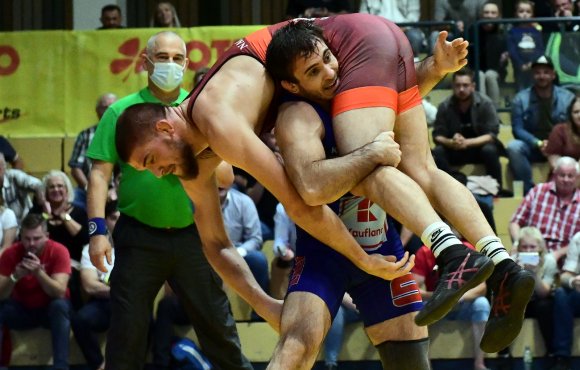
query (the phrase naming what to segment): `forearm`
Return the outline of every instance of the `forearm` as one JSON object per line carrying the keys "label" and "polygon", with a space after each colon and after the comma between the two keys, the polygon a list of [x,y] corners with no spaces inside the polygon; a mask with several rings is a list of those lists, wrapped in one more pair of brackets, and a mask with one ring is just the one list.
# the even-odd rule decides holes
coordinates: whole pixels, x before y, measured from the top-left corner
{"label": "forearm", "polygon": [[109,298],[110,296],[110,287],[106,284],[100,281],[95,281],[88,284],[83,284],[83,287],[86,292],[89,296],[100,298]]}
{"label": "forearm", "polygon": [[83,171],[79,168],[76,167],[71,169],[71,174],[74,179],[78,185],[79,187],[84,188],[86,189],[88,185],[88,180],[85,175]]}
{"label": "forearm", "polygon": [[228,286],[232,288],[238,295],[258,311],[260,307],[264,304],[265,300],[271,299],[260,287],[245,261],[233,246],[211,245],[204,243],[203,248],[205,254],[209,262],[213,268]]}
{"label": "forearm", "polygon": [[64,284],[48,275],[44,270],[40,269],[36,274],[36,277],[41,287],[45,293],[49,296],[53,298],[62,298],[66,295],[67,284]]}
{"label": "forearm", "polygon": [[106,172],[106,168],[100,169],[92,168],[90,175],[90,179],[88,187],[87,202],[87,213],[89,218],[98,217],[104,217],[105,211],[105,206],[107,198],[108,186],[112,172],[112,164],[109,163],[111,170]]}
{"label": "forearm", "polygon": [[362,269],[369,256],[359,245],[349,232],[340,218],[327,206],[323,206],[309,207],[302,203],[297,207],[292,207],[292,210],[287,209],[290,218],[299,226],[309,234],[347,258],[358,267]]}
{"label": "forearm", "polygon": [[430,56],[421,61],[415,63],[416,74],[419,91],[422,97],[424,97],[444,78],[446,74],[439,72],[436,68],[434,56]]}
{"label": "forearm", "polygon": [[468,147],[479,147],[491,142],[493,142],[494,138],[491,134],[486,134],[473,138],[467,139],[469,144]]}
{"label": "forearm", "polygon": [[[292,181],[297,187],[300,194],[308,205],[322,205],[334,202],[352,189],[376,168],[376,162],[372,157],[372,153],[364,146],[344,156],[338,158],[321,160],[313,163],[310,169],[304,172],[301,178]],[[292,178],[293,174],[290,170],[288,175]]]}
{"label": "forearm", "polygon": [[511,222],[509,225],[509,230],[510,236],[513,242],[517,241],[519,233],[520,227],[520,225],[519,224],[515,222]]}

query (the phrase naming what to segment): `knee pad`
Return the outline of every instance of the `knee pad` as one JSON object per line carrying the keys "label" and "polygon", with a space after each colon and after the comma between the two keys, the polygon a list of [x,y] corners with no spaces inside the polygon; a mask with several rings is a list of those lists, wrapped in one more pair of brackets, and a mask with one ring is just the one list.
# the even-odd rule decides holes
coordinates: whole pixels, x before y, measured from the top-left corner
{"label": "knee pad", "polygon": [[379,353],[382,365],[384,370],[430,370],[431,368],[428,354],[429,346],[429,337],[423,339],[406,341],[390,341],[384,342],[376,346]]}

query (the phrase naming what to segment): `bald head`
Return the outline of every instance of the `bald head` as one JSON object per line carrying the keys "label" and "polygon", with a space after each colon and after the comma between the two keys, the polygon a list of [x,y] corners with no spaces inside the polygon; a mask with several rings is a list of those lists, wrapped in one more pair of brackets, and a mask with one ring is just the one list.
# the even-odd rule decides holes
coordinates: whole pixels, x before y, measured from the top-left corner
{"label": "bald head", "polygon": [[105,93],[98,98],[96,104],[96,112],[99,119],[100,120],[102,116],[108,107],[118,100],[116,95],[112,93]]}
{"label": "bald head", "polygon": [[184,57],[186,53],[186,48],[185,43],[179,35],[174,32],[170,31],[162,31],[149,38],[147,43],[146,52],[149,58],[154,57],[156,53],[163,49],[168,47],[177,48],[181,50]]}

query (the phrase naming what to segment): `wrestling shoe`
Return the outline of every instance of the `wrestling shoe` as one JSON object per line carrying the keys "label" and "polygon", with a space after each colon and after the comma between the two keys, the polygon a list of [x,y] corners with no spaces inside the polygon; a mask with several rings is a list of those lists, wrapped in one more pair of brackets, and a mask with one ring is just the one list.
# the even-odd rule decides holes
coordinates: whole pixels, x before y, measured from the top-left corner
{"label": "wrestling shoe", "polygon": [[494,267],[492,260],[484,255],[461,244],[452,246],[442,251],[437,259],[437,263],[441,272],[437,286],[431,298],[427,301],[422,309],[415,318],[415,323],[420,326],[430,325],[444,317],[455,305],[464,293],[482,283],[492,274]]}
{"label": "wrestling shoe", "polygon": [[535,284],[535,277],[533,273],[520,267],[517,263],[510,259],[506,259],[497,265],[494,272],[488,281],[488,285],[492,291],[492,305],[490,315],[486,325],[484,333],[480,343],[480,348],[487,353],[495,353],[509,346],[518,335],[523,324],[525,309],[533,293]]}

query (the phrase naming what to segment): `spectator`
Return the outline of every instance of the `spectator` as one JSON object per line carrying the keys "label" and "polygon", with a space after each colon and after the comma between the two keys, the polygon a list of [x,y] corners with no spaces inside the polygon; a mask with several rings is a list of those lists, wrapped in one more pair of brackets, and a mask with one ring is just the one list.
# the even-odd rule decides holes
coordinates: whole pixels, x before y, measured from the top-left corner
{"label": "spectator", "polygon": [[273,248],[274,258],[271,264],[270,295],[277,299],[284,299],[288,287],[289,277],[295,256],[296,246],[296,227],[294,223],[288,216],[282,204],[278,203],[274,217],[274,237]]}
{"label": "spectator", "polygon": [[[221,281],[212,268],[203,252],[198,231],[193,219],[193,208],[189,198],[176,176],[168,175],[158,178],[148,171],[137,171],[118,159],[115,143],[117,119],[127,107],[145,102],[177,106],[189,94],[180,87],[187,62],[185,42],[174,32],[164,31],[156,34],[148,40],[146,52],[141,56],[148,75],[148,86],[117,101],[103,115],[87,154],[93,161],[88,192],[88,210],[94,226],[103,225],[108,183],[115,164],[119,162],[122,180],[118,190],[120,216],[114,236],[116,252],[115,270],[110,279],[111,311],[111,324],[107,338],[107,360],[109,369],[143,368],[147,347],[147,336],[152,309],[151,304],[164,282],[168,281],[187,309],[188,316],[197,332],[203,332],[199,339],[204,352],[214,365],[226,369],[248,369],[252,366],[242,354],[236,328]],[[106,236],[105,227],[95,228],[90,240],[90,254],[104,256],[112,245]],[[172,80],[158,71],[172,70]],[[91,262],[103,264],[94,257]]]}
{"label": "spectator", "polygon": [[524,227],[519,230],[517,239],[516,252],[513,256],[514,260],[519,263],[522,267],[534,273],[536,277],[536,282],[533,295],[526,308],[525,317],[536,319],[547,350],[546,357],[550,357],[553,352],[552,348],[553,328],[553,286],[559,273],[557,262],[553,254],[547,250],[545,241],[540,230],[532,226],[530,227]]}
{"label": "spectator", "polygon": [[44,195],[47,202],[45,209],[38,206],[33,207],[30,212],[40,214],[47,210],[43,215],[48,221],[48,229],[51,239],[65,246],[68,250],[73,268],[69,283],[72,304],[74,309],[79,310],[83,303],[80,282],[79,269],[83,246],[89,243],[88,234],[88,218],[85,209],[80,207],[75,207],[72,203],[74,196],[74,191],[71,181],[64,172],[56,170],[51,170],[42,180]]}
{"label": "spectator", "polygon": [[[406,1],[390,0],[362,0],[360,6],[359,12],[381,16],[395,23],[408,23],[419,22],[421,13],[420,0],[410,0]],[[426,48],[426,40],[425,35],[421,28],[409,26],[401,27],[409,40],[415,57],[418,57],[421,52]]]}
{"label": "spectator", "polygon": [[288,3],[286,13],[286,18],[289,19],[300,17],[311,18],[328,16],[345,13],[350,13],[352,10],[350,1],[346,0],[289,0]]}
{"label": "spectator", "polygon": [[512,131],[515,139],[509,142],[507,146],[507,152],[509,160],[509,165],[515,180],[523,181],[525,195],[534,185],[532,178],[532,163],[543,162],[547,160],[545,150],[548,144],[548,138],[553,126],[566,120],[566,112],[574,96],[571,92],[554,84],[556,77],[554,66],[550,58],[546,56],[541,56],[531,64],[534,82],[533,86],[517,93],[512,104]]}
{"label": "spectator", "polygon": [[14,212],[19,223],[29,211],[32,206],[32,202],[29,194],[34,193],[37,206],[44,206],[44,195],[42,187],[42,182],[38,179],[18,169],[7,169],[4,155],[0,152],[0,182],[2,185],[2,196],[4,200],[4,204]]}
{"label": "spectator", "polygon": [[102,7],[101,12],[101,16],[100,20],[103,25],[98,30],[109,29],[116,29],[123,28],[122,23],[122,14],[121,9],[118,5],[114,4],[110,4]]}
{"label": "spectator", "polygon": [[518,243],[520,228],[527,226],[537,227],[541,232],[548,250],[554,253],[557,260],[564,256],[571,238],[576,233],[580,231],[580,189],[576,189],[576,182],[580,173],[580,164],[570,157],[562,157],[556,161],[553,180],[548,182],[537,185],[527,194],[511,218],[509,228],[510,235],[514,243]]}
{"label": "spectator", "polygon": [[[569,17],[573,17],[573,5],[572,0],[552,0],[552,14],[549,16],[556,18]],[[543,24],[543,31],[545,36],[549,36],[549,34],[553,32],[566,31],[572,31],[573,25],[574,24],[566,22],[567,23],[547,23]]]}
{"label": "spectator", "polygon": [[548,161],[553,169],[557,160],[563,156],[568,156],[580,161],[580,96],[576,96],[572,101],[568,109],[568,118],[566,123],[555,125],[552,130],[549,137],[545,152],[548,157]]}
{"label": "spectator", "polygon": [[497,137],[499,130],[499,119],[493,104],[489,98],[475,91],[475,83],[473,79],[473,72],[468,68],[464,68],[454,73],[452,82],[453,90],[453,95],[449,97],[439,105],[432,135],[436,146],[433,150],[433,156],[438,167],[448,173],[452,172],[451,165],[462,165],[468,163],[483,163],[486,169],[486,173],[498,181],[500,189],[502,184],[501,165],[499,159],[503,147]]}
{"label": "spectator", "polygon": [[[495,107],[498,108],[500,103],[500,90],[499,85],[504,82],[507,74],[507,68],[508,56],[506,36],[502,25],[497,23],[479,23],[479,40],[475,40],[474,30],[475,24],[469,29],[471,35],[468,36],[471,42],[472,47],[477,47],[479,54],[479,84],[478,89],[483,95],[487,95],[492,101]],[[485,19],[496,20],[501,18],[501,13],[498,4],[489,1],[484,4],[481,12],[480,19]],[[469,58],[472,62],[474,58]]]}
{"label": "spectator", "polygon": [[[484,353],[479,346],[491,308],[490,304],[486,296],[486,283],[483,283],[478,286],[467,291],[459,301],[459,303],[445,316],[443,320],[462,321],[467,321],[471,323],[474,345],[473,349],[474,353],[474,370],[490,370],[485,366],[484,359]],[[413,275],[419,287],[423,300],[426,301],[431,298],[439,277],[435,259],[427,246],[424,245],[416,252],[415,265],[412,270]],[[467,242],[463,241],[466,246],[472,249],[476,249]],[[454,229],[457,236],[462,239],[462,236]]]}
{"label": "spectator", "polygon": [[[84,356],[90,370],[104,370],[104,359],[96,332],[101,333],[107,331],[110,325],[111,314],[110,307],[110,294],[109,279],[110,273],[114,266],[114,247],[112,251],[111,264],[105,262],[108,269],[107,273],[97,270],[90,260],[89,251],[89,246],[85,245],[82,252],[82,256],[80,264],[80,278],[82,287],[88,298],[88,302],[79,310],[73,316],[71,322],[72,329],[80,349]],[[118,210],[116,201],[110,201],[106,203],[105,212],[105,217],[109,233],[108,237],[112,242],[112,233],[117,220],[120,214]]]}
{"label": "spectator", "polygon": [[[530,87],[533,83],[532,68],[532,62],[536,60],[544,54],[545,50],[542,33],[537,27],[536,23],[515,23],[508,33],[507,45],[509,54],[512,64],[516,86],[518,92]],[[515,17],[519,19],[529,19],[534,17],[534,3],[530,0],[518,0],[515,6]]]}
{"label": "spectator", "polygon": [[150,27],[164,28],[165,27],[176,28],[180,28],[181,24],[178,17],[177,12],[173,4],[169,2],[161,2],[157,3],[150,22]]}
{"label": "spectator", "polygon": [[8,140],[4,136],[0,135],[0,154],[3,154],[5,159],[12,166],[10,168],[23,170],[24,166],[24,163],[22,159]]}
{"label": "spectator", "polygon": [[88,242],[88,220],[86,212],[83,208],[73,206],[74,192],[71,181],[64,172],[57,170],[51,170],[42,178],[42,187],[47,204],[45,208],[36,206],[31,209],[31,213],[42,213],[46,210],[44,216],[48,221],[48,229],[51,239],[65,246],[68,250],[74,266],[78,268],[81,258],[83,248]]}
{"label": "spectator", "polygon": [[262,246],[262,238],[260,222],[255,204],[249,196],[227,186],[221,184],[219,188],[219,195],[224,223],[228,236],[240,254],[245,260],[257,281],[265,292],[269,292],[269,275],[267,258],[261,250]]}
{"label": "spectator", "polygon": [[[86,192],[91,165],[91,160],[86,156],[86,152],[96,130],[98,123],[80,132],[75,141],[74,148],[68,163],[71,170],[71,174],[77,185],[74,195],[75,195],[74,201],[75,205],[86,208]],[[111,93],[107,93],[100,96],[96,104],[96,113],[99,121],[108,107],[117,100],[117,96]]]}
{"label": "spectator", "polygon": [[15,215],[13,211],[9,208],[4,205],[4,201],[0,192],[0,255],[10,246],[11,246],[16,239],[17,234],[18,230],[18,223]]}
{"label": "spectator", "polygon": [[571,370],[570,361],[572,345],[573,343],[574,317],[580,317],[580,232],[575,234],[570,243],[560,278],[560,282],[561,286],[555,291],[554,298],[554,335],[553,346],[556,364],[551,370]]}
{"label": "spectator", "polygon": [[[450,0],[435,0],[435,4],[433,20],[438,22],[449,21],[455,21],[455,29],[451,29],[449,35],[448,39],[462,37],[465,33],[475,21],[481,13],[481,9],[487,0],[464,0],[460,1]],[[429,43],[429,50],[432,51],[438,37],[439,31],[435,31],[431,33]]]}
{"label": "spectator", "polygon": [[203,67],[197,70],[196,71],[193,80],[193,88],[195,88],[202,80],[209,70],[209,68],[207,67]]}
{"label": "spectator", "polygon": [[67,370],[69,357],[70,316],[71,310],[67,285],[71,269],[69,254],[65,247],[49,238],[46,222],[39,214],[29,214],[22,220],[21,233],[21,241],[14,244],[5,251],[0,257],[0,298],[4,301],[0,309],[0,325],[13,330],[26,330],[38,327],[44,327],[51,331],[53,359],[53,369],[58,370]]}
{"label": "spectator", "polygon": [[361,322],[361,318],[351,296],[346,292],[336,315],[333,320],[324,342],[324,360],[326,370],[337,370],[338,366],[338,357],[341,351],[343,342],[344,332],[346,324],[357,322]]}

